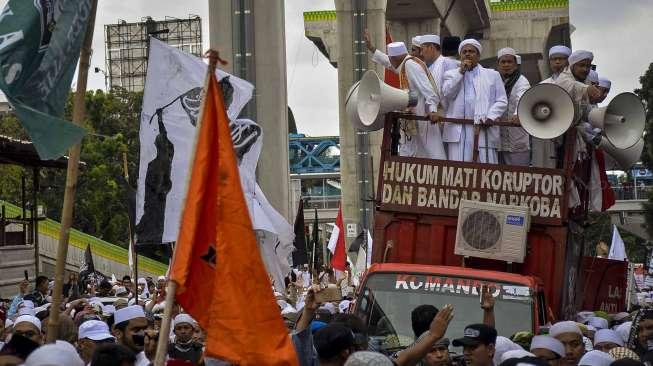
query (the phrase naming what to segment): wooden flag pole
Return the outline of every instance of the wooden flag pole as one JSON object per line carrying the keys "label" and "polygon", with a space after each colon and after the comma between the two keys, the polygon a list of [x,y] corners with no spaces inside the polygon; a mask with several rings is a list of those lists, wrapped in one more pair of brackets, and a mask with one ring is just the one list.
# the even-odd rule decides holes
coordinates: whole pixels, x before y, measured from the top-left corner
{"label": "wooden flag pole", "polygon": [[[133,232],[132,227],[131,217],[129,217],[128,224],[129,246],[129,256],[131,256],[132,260],[130,271],[131,271],[132,283],[129,285],[133,286],[133,290],[137,295],[137,279],[138,275],[137,268],[137,255],[134,240],[134,236]],[[129,186],[128,159],[127,156],[127,152],[123,152],[123,174],[127,185]],[[125,284],[122,285],[125,286]]]}
{"label": "wooden flag pole", "polygon": [[[159,337],[157,345],[156,354],[153,366],[164,366],[167,354],[170,333],[172,312],[173,306],[175,302],[177,283],[170,278],[167,283],[165,304],[163,317],[159,333]],[[201,123],[203,123],[203,118],[210,79],[215,73],[218,61],[225,65],[225,62],[220,59],[218,52],[214,50],[208,50],[204,56],[209,58],[209,63],[202,93],[203,97],[201,102],[199,115],[197,120],[198,124],[196,129],[199,134]],[[172,260],[168,266],[173,266],[175,257],[173,249]],[[186,179],[189,180],[193,170],[189,168],[189,177]],[[190,160],[192,165],[194,157]]]}
{"label": "wooden flag pole", "polygon": [[[52,343],[58,338],[59,318],[63,292],[63,284],[68,248],[69,236],[73,218],[73,211],[78,175],[78,168],[81,151],[81,142],[71,147],[67,164],[67,171],[64,198],[61,221],[61,226],[59,235],[52,302],[48,325],[47,343]],[[73,114],[72,123],[79,125],[83,122],[85,114],[85,97],[90,59],[92,51],[92,42],[97,6],[97,0],[93,0],[86,31],[80,52],[79,65],[76,90],[73,103]]]}

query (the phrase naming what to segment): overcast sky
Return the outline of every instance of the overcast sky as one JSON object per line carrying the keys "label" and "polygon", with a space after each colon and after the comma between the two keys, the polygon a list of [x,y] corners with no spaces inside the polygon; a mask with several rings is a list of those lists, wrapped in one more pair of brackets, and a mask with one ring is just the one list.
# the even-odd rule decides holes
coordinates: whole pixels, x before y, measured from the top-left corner
{"label": "overcast sky", "polygon": [[[573,49],[585,49],[594,51],[598,74],[607,77],[613,81],[610,98],[622,91],[630,91],[639,86],[639,78],[653,60],[653,43],[647,41],[650,31],[650,21],[653,17],[653,0],[628,0],[628,6],[613,0],[572,0],[570,6],[571,21],[576,29],[572,36]],[[302,11],[334,9],[333,0],[286,0],[286,48],[288,91],[288,101],[294,112],[299,131],[312,136],[338,134],[337,81],[336,71],[304,35]],[[94,51],[91,66],[105,69],[104,24],[117,23],[120,18],[129,22],[137,21],[146,16],[151,16],[156,20],[169,16],[182,18],[194,13],[202,17],[205,49],[208,47],[208,0],[132,0],[128,1],[100,0],[94,36]],[[91,69],[88,88],[104,88],[104,75],[94,74]],[[0,4],[5,5],[8,0],[0,0]]]}

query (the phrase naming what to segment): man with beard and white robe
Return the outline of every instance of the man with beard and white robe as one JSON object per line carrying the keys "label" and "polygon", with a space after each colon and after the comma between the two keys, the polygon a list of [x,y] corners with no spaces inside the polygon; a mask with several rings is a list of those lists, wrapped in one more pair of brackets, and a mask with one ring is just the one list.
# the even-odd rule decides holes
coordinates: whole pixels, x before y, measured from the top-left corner
{"label": "man with beard and white robe", "polygon": [[[521,73],[518,63],[517,54],[515,50],[511,48],[503,48],[498,51],[497,62],[497,68],[503,80],[506,93],[508,97],[508,107],[501,120],[506,120],[518,123],[517,111],[517,107],[522,96],[530,87],[530,83]],[[501,164],[520,166],[528,166],[530,162],[530,135],[520,126],[510,127],[500,126],[501,139],[500,150],[500,160]]]}
{"label": "man with beard and white robe", "polygon": [[[444,76],[443,89],[443,97],[447,99],[449,104],[446,116],[452,118],[474,119],[475,125],[484,125],[498,120],[506,112],[508,104],[503,82],[498,72],[494,70],[484,68],[479,63],[482,47],[480,43],[473,39],[466,39],[459,44],[459,51],[461,62],[459,68],[447,71]],[[449,161],[473,161],[474,135],[475,126],[450,123],[444,123],[443,139],[447,144]],[[485,163],[498,163],[497,149],[500,143],[500,130],[498,126],[487,127],[481,126],[478,138],[479,161]]]}
{"label": "man with beard and white robe", "polygon": [[[531,141],[532,147],[532,166],[537,167],[552,168],[556,168],[557,162],[557,144],[555,139],[547,140],[540,139],[536,137],[532,137]],[[555,81],[568,65],[568,58],[572,53],[571,49],[563,45],[555,45],[549,51],[549,64],[551,71],[551,76],[540,83],[554,83]]]}
{"label": "man with beard and white robe", "polygon": [[[364,37],[365,43],[367,48],[372,55],[372,61],[398,74],[399,72],[398,68],[393,67],[390,61],[389,56],[378,49],[372,44],[370,35],[368,31],[369,30],[365,30]],[[422,59],[421,50],[421,41],[420,36],[416,36],[412,38],[411,43],[410,55],[417,58]]]}

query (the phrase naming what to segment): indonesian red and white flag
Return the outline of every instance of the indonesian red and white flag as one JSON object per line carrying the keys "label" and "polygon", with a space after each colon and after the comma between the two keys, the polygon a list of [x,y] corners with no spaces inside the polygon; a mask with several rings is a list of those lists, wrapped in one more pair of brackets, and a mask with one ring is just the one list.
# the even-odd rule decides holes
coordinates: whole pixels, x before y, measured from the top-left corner
{"label": "indonesian red and white flag", "polygon": [[328,245],[328,250],[332,253],[331,264],[332,268],[340,271],[344,271],[346,261],[344,229],[342,214],[342,208],[340,207],[337,215],[336,222],[330,237]]}

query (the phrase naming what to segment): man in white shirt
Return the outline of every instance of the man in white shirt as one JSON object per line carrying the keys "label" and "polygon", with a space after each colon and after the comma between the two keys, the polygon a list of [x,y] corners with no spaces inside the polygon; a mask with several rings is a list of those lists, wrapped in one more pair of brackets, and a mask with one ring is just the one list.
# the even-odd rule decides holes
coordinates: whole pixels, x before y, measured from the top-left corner
{"label": "man in white shirt", "polygon": [[[372,61],[382,66],[395,72],[395,73],[399,73],[398,69],[392,66],[388,55],[379,50],[372,44],[370,35],[367,28],[364,33],[364,38],[366,46],[370,53],[372,53]],[[422,60],[421,49],[421,43],[420,36],[416,36],[412,38],[411,43],[410,56],[416,57]]]}
{"label": "man in white shirt", "polygon": [[[444,73],[447,71],[458,68],[459,62],[451,58],[442,56],[442,51],[440,37],[436,35],[427,35],[418,36],[421,43],[421,58],[428,67],[438,87],[438,93],[442,93],[442,85],[444,77]],[[445,102],[442,99],[441,102]]]}
{"label": "man in white shirt", "polygon": [[[503,48],[498,51],[497,62],[497,68],[502,78],[508,101],[508,107],[501,119],[518,123],[517,110],[518,103],[522,96],[530,87],[529,81],[522,75],[517,62],[517,54],[515,50],[511,48]],[[505,127],[503,125],[500,129],[501,139],[500,150],[500,160],[502,164],[518,166],[528,166],[530,162],[530,136],[521,126],[511,127]]]}
{"label": "man in white shirt", "polygon": [[[505,112],[507,108],[507,99],[501,77],[497,71],[483,68],[479,63],[482,47],[480,43],[473,39],[466,39],[459,45],[459,53],[461,57],[460,68],[447,71],[444,76],[443,91],[443,97],[447,99],[449,104],[446,116],[452,118],[473,119],[476,125],[491,123],[498,120]],[[443,139],[447,144],[449,161],[473,161],[474,133],[475,126],[450,123],[444,123]],[[488,127],[482,126],[478,137],[479,158],[480,162],[497,164],[498,160],[497,150],[500,142],[500,131],[498,126]]]}

